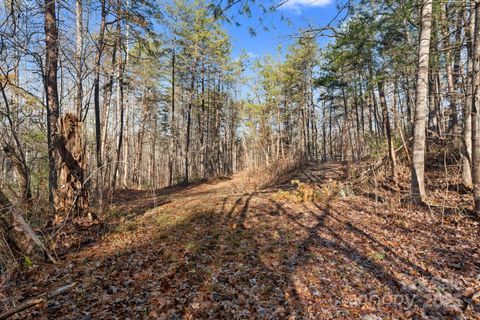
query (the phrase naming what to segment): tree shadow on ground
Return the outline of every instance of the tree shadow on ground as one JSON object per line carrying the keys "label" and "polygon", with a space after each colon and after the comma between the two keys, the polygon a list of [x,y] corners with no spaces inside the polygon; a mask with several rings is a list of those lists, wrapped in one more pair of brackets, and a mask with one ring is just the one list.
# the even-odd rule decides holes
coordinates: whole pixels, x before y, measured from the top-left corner
{"label": "tree shadow on ground", "polygon": [[[406,238],[394,229],[382,230],[390,219],[398,219],[395,215],[378,209],[370,200],[363,198],[362,203],[356,203],[357,199],[340,200],[334,195],[317,203],[296,203],[276,200],[273,192],[253,191],[238,195],[226,195],[216,199],[200,197],[202,191],[191,189],[196,198],[184,201],[168,203],[142,216],[133,224],[125,224],[125,230],[109,235],[111,246],[79,255],[69,261],[67,271],[52,270],[36,284],[45,288],[52,288],[59,283],[79,282],[78,288],[55,301],[62,308],[41,308],[36,311],[46,318],[78,319],[87,318],[216,319],[297,319],[358,318],[369,313],[389,318],[413,317],[454,317],[459,311],[454,307],[463,288],[451,284],[461,274],[454,270],[447,272],[427,259],[433,257],[447,259],[452,251],[418,252],[425,237],[416,242],[410,234]],[[341,168],[324,166],[322,171],[306,167],[305,174],[297,177],[302,181],[319,185],[329,179],[344,179],[344,172]],[[434,303],[436,290],[441,286],[444,291],[441,303]],[[443,246],[444,235],[438,235],[438,245]],[[290,186],[281,185],[272,189],[289,190]],[[407,227],[415,234],[417,226]],[[474,249],[470,254],[479,253]],[[465,308],[460,300],[460,308]]]}
{"label": "tree shadow on ground", "polygon": [[200,181],[186,185],[178,185],[161,189],[143,190],[126,189],[116,190],[114,195],[110,204],[113,209],[127,213],[132,215],[132,216],[144,213],[146,211],[168,202],[169,197],[180,192],[190,190],[200,185],[205,182]]}
{"label": "tree shadow on ground", "polygon": [[[76,274],[72,276],[80,284],[77,291],[59,298],[58,303],[63,306],[61,310],[46,309],[44,314],[51,318],[77,318],[82,310],[93,318],[113,317],[117,316],[139,318],[146,316],[150,318],[180,319],[229,318],[251,319],[256,317],[267,318],[272,315],[282,318],[288,315],[304,313],[298,299],[294,284],[289,281],[288,275],[265,264],[261,255],[261,249],[256,240],[255,229],[246,228],[244,224],[250,209],[249,202],[255,194],[249,194],[233,199],[233,204],[227,215],[219,216],[219,212],[214,210],[201,210],[184,218],[179,222],[169,226],[159,225],[154,228],[155,233],[150,234],[147,239],[128,244],[122,252],[107,252],[102,256],[84,259],[81,265],[75,266]],[[148,224],[160,223],[153,218]],[[76,301],[75,305],[68,301]]]}

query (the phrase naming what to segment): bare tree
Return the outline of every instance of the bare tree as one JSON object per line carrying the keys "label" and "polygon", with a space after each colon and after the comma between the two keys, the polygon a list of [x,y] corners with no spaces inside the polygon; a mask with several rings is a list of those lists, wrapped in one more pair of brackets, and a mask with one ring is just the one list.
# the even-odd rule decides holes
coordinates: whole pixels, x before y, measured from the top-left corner
{"label": "bare tree", "polygon": [[57,122],[59,115],[59,102],[58,95],[57,72],[59,43],[58,40],[58,35],[55,0],[45,0],[45,33],[46,39],[45,43],[46,47],[45,66],[45,83],[47,107],[47,129],[49,169],[50,204],[54,207],[54,194],[57,189],[58,154],[56,140],[57,142]]}
{"label": "bare tree", "polygon": [[81,121],[82,117],[82,110],[83,88],[83,83],[82,79],[83,75],[82,73],[83,67],[83,59],[82,55],[83,51],[83,7],[82,0],[76,0],[76,49],[75,53],[76,71],[76,91],[75,104],[77,116]]}
{"label": "bare tree", "polygon": [[427,105],[428,83],[430,43],[432,20],[432,0],[423,0],[421,15],[421,27],[418,52],[418,67],[417,76],[416,99],[416,104],[414,124],[413,149],[411,187],[411,193],[412,199],[419,204],[425,200],[425,183],[424,179],[425,157],[426,133],[426,115]]}
{"label": "bare tree", "polygon": [[473,71],[473,85],[472,108],[472,174],[474,194],[474,207],[477,212],[480,212],[480,113],[478,109],[480,105],[480,0],[475,0],[474,11],[475,22],[474,25],[474,32]]}

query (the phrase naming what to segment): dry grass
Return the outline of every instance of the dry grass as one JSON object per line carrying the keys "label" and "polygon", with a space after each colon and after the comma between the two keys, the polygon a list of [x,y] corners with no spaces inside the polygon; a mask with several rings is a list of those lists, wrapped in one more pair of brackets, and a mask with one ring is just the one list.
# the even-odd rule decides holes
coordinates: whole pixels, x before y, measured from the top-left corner
{"label": "dry grass", "polygon": [[283,158],[275,161],[268,166],[260,167],[248,170],[246,174],[247,180],[247,185],[253,185],[255,190],[267,188],[276,185],[284,183],[290,181],[294,176],[298,168],[302,165],[302,161],[297,158]]}
{"label": "dry grass", "polygon": [[336,180],[329,179],[320,186],[311,183],[303,182],[299,180],[292,180],[291,183],[296,187],[292,190],[279,190],[274,194],[274,198],[279,201],[291,201],[297,203],[307,203],[309,202],[326,204],[327,202],[332,201],[338,198],[344,198],[353,195],[353,191],[349,185]]}

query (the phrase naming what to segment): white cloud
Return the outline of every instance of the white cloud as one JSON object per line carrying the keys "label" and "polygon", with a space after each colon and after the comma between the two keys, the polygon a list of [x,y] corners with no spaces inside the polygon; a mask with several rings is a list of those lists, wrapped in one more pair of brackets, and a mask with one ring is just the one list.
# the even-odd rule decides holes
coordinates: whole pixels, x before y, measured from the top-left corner
{"label": "white cloud", "polygon": [[298,10],[305,7],[319,7],[326,6],[332,3],[334,1],[332,0],[288,0],[280,7],[291,9]]}

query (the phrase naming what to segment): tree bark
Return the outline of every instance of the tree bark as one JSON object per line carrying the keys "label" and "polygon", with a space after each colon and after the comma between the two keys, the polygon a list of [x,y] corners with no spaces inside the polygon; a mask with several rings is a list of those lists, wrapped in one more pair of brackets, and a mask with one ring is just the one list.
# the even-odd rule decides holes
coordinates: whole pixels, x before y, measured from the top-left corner
{"label": "tree bark", "polygon": [[[472,188],[472,145],[472,114],[473,80],[473,52],[474,46],[472,36],[473,31],[474,33],[474,22],[475,22],[473,10],[468,18],[467,14],[467,10],[464,11],[465,33],[467,52],[467,70],[465,91],[464,116],[463,144],[462,153],[462,179],[463,183],[466,188]],[[473,5],[470,7],[473,9]]]}
{"label": "tree bark", "polygon": [[82,59],[83,43],[83,9],[82,0],[76,0],[76,49],[75,53],[76,73],[76,92],[75,103],[76,113],[79,120],[83,119],[82,118],[82,110],[83,88],[82,75],[83,63]]}
{"label": "tree bark", "polygon": [[480,105],[480,1],[476,0],[474,8],[475,23],[474,26],[474,48],[473,55],[474,59],[473,70],[473,86],[472,107],[472,175],[474,194],[474,207],[476,211],[480,213],[480,114],[478,109]]}
{"label": "tree bark", "polygon": [[176,153],[176,147],[175,143],[176,135],[176,131],[175,108],[175,55],[175,51],[173,48],[172,57],[172,61],[171,84],[171,121],[170,125],[171,135],[170,143],[169,162],[169,169],[168,186],[173,186],[174,170],[174,161]]}
{"label": "tree bark", "polygon": [[191,115],[193,103],[194,93],[195,77],[194,70],[192,70],[191,85],[190,90],[190,100],[188,105],[187,114],[187,126],[186,131],[185,152],[185,173],[184,182],[187,183],[189,182],[189,160],[190,146],[191,124]]}
{"label": "tree bark", "polygon": [[[118,134],[118,142],[116,152],[115,167],[114,165],[113,176],[111,186],[112,193],[115,191],[116,183],[119,167],[121,153],[123,141],[124,127],[124,73],[125,65],[122,58],[123,57],[122,50],[119,50],[119,59],[117,67],[118,84],[117,91],[117,108],[120,112],[120,126]],[[118,39],[117,41],[119,48],[122,48],[121,42],[122,36],[121,24],[121,20],[117,21],[117,35]],[[121,9],[121,0],[118,0],[118,8],[119,16]]]}
{"label": "tree bark", "polygon": [[135,161],[134,176],[133,181],[138,188],[141,184],[140,169],[143,156],[143,143],[145,130],[148,114],[147,91],[146,88],[143,93],[142,100],[142,114],[140,126],[137,137],[137,151]]}
{"label": "tree bark", "polygon": [[9,159],[12,163],[14,167],[18,177],[19,181],[19,185],[21,193],[21,198],[24,203],[30,204],[32,196],[31,189],[30,169],[27,162],[24,150],[14,122],[11,115],[10,103],[9,102],[6,94],[4,85],[0,85],[0,89],[5,104],[6,112],[5,116],[9,125],[11,134],[13,138],[17,150],[13,147],[7,144],[4,147],[4,151]]}
{"label": "tree bark", "polygon": [[456,101],[456,96],[454,80],[454,73],[453,69],[452,64],[451,44],[449,40],[450,37],[449,22],[447,19],[447,11],[448,3],[443,3],[445,4],[441,4],[441,20],[444,25],[442,29],[443,33],[443,48],[445,59],[445,66],[447,78],[447,94],[450,106],[450,115],[449,124],[447,132],[449,134],[455,134],[457,126],[458,121]]}
{"label": "tree bark", "polygon": [[9,145],[5,145],[3,149],[7,157],[11,162],[14,168],[17,175],[17,179],[19,180],[19,187],[21,195],[21,199],[23,203],[30,204],[32,199],[32,196],[30,180],[30,170],[24,159],[15,151],[13,147]]}
{"label": "tree bark", "polygon": [[[117,177],[118,173],[121,154],[123,142],[124,130],[124,118],[125,110],[123,100],[124,92],[123,88],[123,84],[119,84],[119,91],[120,91],[119,95],[120,99],[121,99],[119,104],[120,116],[120,124],[117,148],[116,157],[115,167],[113,173],[112,183],[111,188],[112,188],[112,192],[115,191]],[[120,78],[119,81],[123,82],[123,74]]]}
{"label": "tree bark", "polygon": [[101,18],[100,27],[97,45],[97,54],[95,64],[94,91],[94,102],[95,124],[96,155],[96,160],[97,178],[96,176],[97,185],[98,199],[100,210],[101,212],[103,209],[103,174],[102,149],[101,130],[100,107],[100,78],[101,62],[104,46],[104,36],[106,25],[106,0],[101,0]]}
{"label": "tree bark", "polygon": [[423,4],[421,14],[421,29],[419,42],[418,61],[417,81],[414,125],[412,166],[411,191],[412,200],[417,203],[423,203],[425,200],[425,191],[424,170],[425,166],[426,124],[427,97],[428,91],[429,56],[432,19],[432,0],[423,0]]}
{"label": "tree bark", "polygon": [[58,92],[57,75],[58,53],[58,35],[55,0],[45,0],[45,34],[46,38],[45,79],[46,96],[47,106],[47,134],[49,169],[49,198],[51,206],[55,209],[54,196],[57,187],[58,153],[56,144],[57,136],[57,122],[59,115],[59,105]]}
{"label": "tree bark", "polygon": [[396,181],[396,157],[393,142],[391,126],[389,117],[389,113],[387,104],[385,96],[385,85],[383,81],[378,82],[378,87],[380,99],[380,103],[382,110],[382,114],[387,141],[388,147],[388,151],[390,163],[391,174],[394,181]]}
{"label": "tree bark", "polygon": [[58,187],[54,194],[56,214],[56,222],[70,218],[70,213],[75,213],[80,214],[89,213],[88,193],[83,184],[84,180],[84,173],[86,165],[82,135],[82,124],[76,115],[69,113],[59,119],[57,126],[58,136],[56,142],[60,159],[57,176]]}

